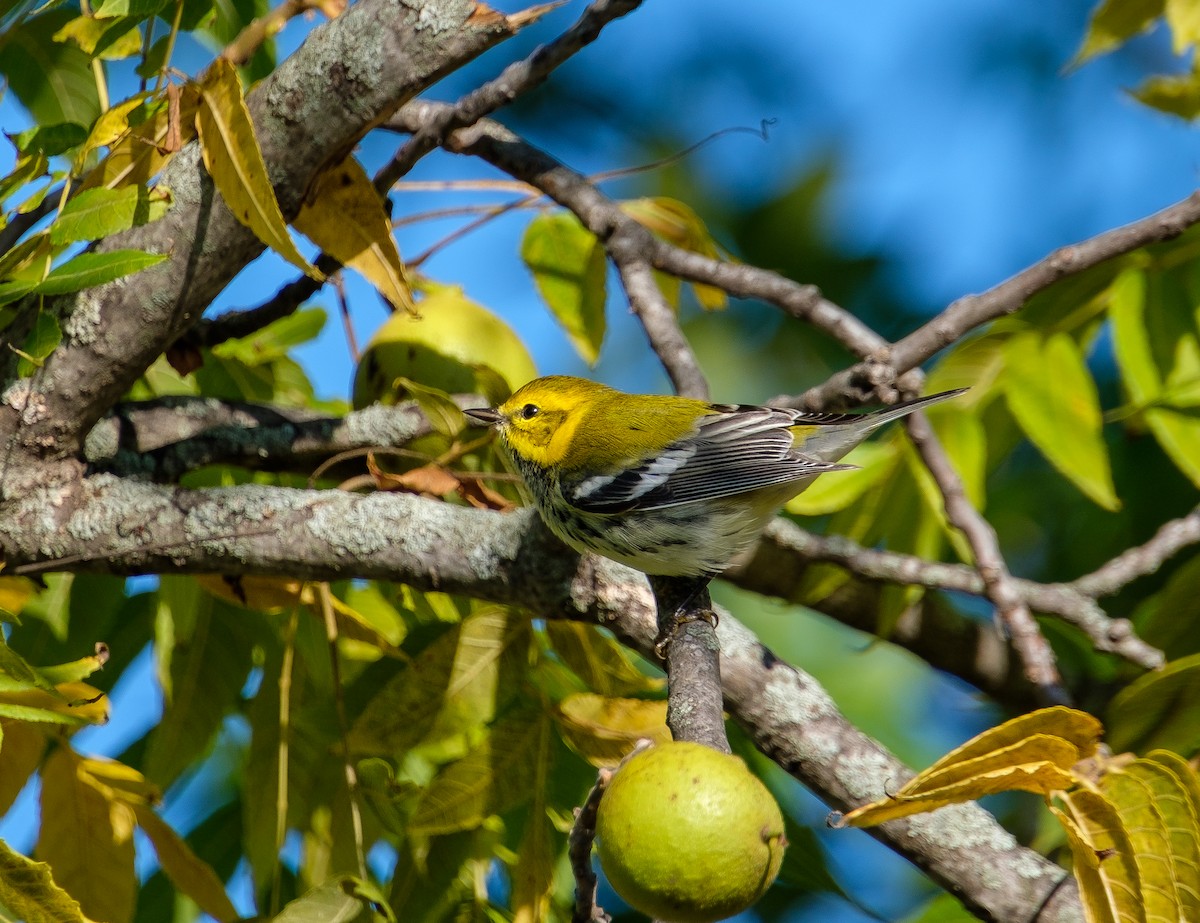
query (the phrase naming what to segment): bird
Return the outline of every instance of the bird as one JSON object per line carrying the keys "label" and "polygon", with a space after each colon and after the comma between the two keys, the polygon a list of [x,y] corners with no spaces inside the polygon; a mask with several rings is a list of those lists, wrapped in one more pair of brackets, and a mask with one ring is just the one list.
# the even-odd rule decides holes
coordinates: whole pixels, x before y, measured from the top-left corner
{"label": "bird", "polygon": [[577,552],[594,552],[655,577],[686,578],[702,589],[753,544],[782,505],[821,475],[856,467],[838,462],[876,427],[961,394],[965,389],[942,392],[866,413],[815,412],[770,406],[718,403],[671,395],[629,394],[583,378],[556,375],[532,379],[497,407],[465,410],[472,420],[495,428],[545,523],[554,534]]}

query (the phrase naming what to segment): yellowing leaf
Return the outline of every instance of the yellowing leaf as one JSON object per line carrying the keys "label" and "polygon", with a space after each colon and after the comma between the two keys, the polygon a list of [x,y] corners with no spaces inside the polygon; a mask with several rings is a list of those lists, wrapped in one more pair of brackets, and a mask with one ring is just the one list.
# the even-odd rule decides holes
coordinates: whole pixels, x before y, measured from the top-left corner
{"label": "yellowing leaf", "polygon": [[988,794],[1017,790],[1046,794],[1070,788],[1075,780],[1074,776],[1050,762],[1032,762],[988,771],[968,780],[910,797],[888,799],[854,809],[842,817],[837,826],[868,827],[917,813],[928,812],[948,805],[976,799]]}
{"label": "yellowing leaf", "polygon": [[43,862],[36,862],[13,851],[4,841],[0,839],[0,904],[25,923],[88,923],[77,901],[55,883],[50,866]]}
{"label": "yellowing leaf", "polygon": [[1070,770],[1077,760],[1095,755],[1103,729],[1098,721],[1086,713],[1056,705],[1024,715],[984,732],[948,754],[904,785],[891,798],[850,811],[841,821],[846,825],[866,826],[1007,790],[1020,790],[1047,793],[1071,788],[1077,780]]}
{"label": "yellowing leaf", "polygon": [[335,259],[363,275],[397,311],[415,312],[413,297],[383,202],[366,173],[351,155],[341,162],[322,171],[316,179],[299,214],[294,221],[294,226]]}
{"label": "yellowing leaf", "polygon": [[1073,64],[1079,64],[1097,55],[1109,52],[1137,34],[1149,29],[1164,12],[1164,0],[1103,0],[1093,12],[1082,46],[1077,52]]}
{"label": "yellowing leaf", "polygon": [[666,723],[667,704],[665,700],[648,700],[605,697],[591,693],[580,693],[565,697],[558,707],[557,718],[564,740],[591,764],[598,767],[615,767],[633,748],[639,739],[648,738],[657,743],[665,743],[672,739]]}
{"label": "yellowing leaf", "polygon": [[1099,793],[1089,788],[1083,788],[1060,796],[1067,810],[1051,806],[1050,810],[1064,827],[1074,860],[1074,873],[1079,885],[1086,918],[1091,923],[1145,923],[1146,919],[1137,869],[1128,836],[1113,805]]}
{"label": "yellowing leaf", "polygon": [[[621,209],[661,238],[681,248],[711,259],[717,259],[720,255],[719,249],[702,219],[689,205],[676,199],[665,197],[652,197],[630,200],[621,203]],[[691,283],[699,305],[706,310],[718,310],[727,307],[728,297],[724,290],[700,283]],[[674,280],[672,284],[677,285],[679,280]]]}
{"label": "yellowing leaf", "polygon": [[[106,126],[104,132],[110,149],[107,157],[82,180],[80,189],[101,187],[116,188],[123,185],[148,184],[181,146],[194,138],[196,131],[196,115],[200,102],[200,91],[193,83],[177,90],[177,105],[158,103],[146,105],[153,110],[146,119],[125,133],[114,135],[121,123]],[[97,131],[101,123],[97,120]]]}
{"label": "yellowing leaf", "polygon": [[7,811],[34,771],[38,768],[48,743],[47,736],[32,725],[20,721],[4,720],[3,724],[2,743],[0,747],[0,813]]}
{"label": "yellowing leaf", "polygon": [[590,364],[596,363],[605,332],[606,273],[607,267],[604,250],[597,239],[570,212],[540,215],[531,222],[522,240],[520,255],[532,273],[539,293],[568,335],[577,352]]}
{"label": "yellowing leaf", "polygon": [[1008,406],[1026,434],[1048,460],[1092,500],[1106,509],[1113,510],[1121,507],[1113,485],[1107,450],[1102,437],[1102,418],[1096,386],[1077,344],[1069,334],[1059,333],[1045,337],[1040,332],[1029,331],[1012,336],[1005,349],[1006,370],[1005,383]]}
{"label": "yellowing leaf", "polygon": [[1200,39],[1200,5],[1192,0],[1165,0],[1165,17],[1172,34],[1172,46],[1175,55],[1182,55]]}
{"label": "yellowing leaf", "polygon": [[223,923],[232,923],[240,917],[230,900],[220,879],[211,867],[197,856],[180,836],[149,806],[135,806],[134,811],[139,825],[153,844],[160,867],[179,892],[188,896],[206,913]]}
{"label": "yellowing leaf", "polygon": [[511,905],[514,923],[542,923],[550,918],[550,899],[554,890],[555,852],[552,842],[555,833],[547,818],[548,780],[552,760],[550,743],[551,729],[549,721],[543,720],[539,722],[540,733],[534,745],[535,755],[534,772],[528,781],[532,788],[532,796],[527,815],[526,826],[511,873],[512,887]]}
{"label": "yellowing leaf", "polygon": [[200,86],[201,103],[195,117],[205,165],[222,197],[238,221],[253,231],[261,241],[314,279],[322,280],[324,276],[303,257],[292,239],[274,193],[235,68],[224,58],[216,59]]}
{"label": "yellowing leaf", "polygon": [[1128,835],[1137,869],[1147,919],[1178,920],[1189,919],[1182,911],[1171,853],[1171,839],[1163,812],[1157,803],[1157,793],[1135,763],[1123,769],[1110,771],[1100,780],[1101,791],[1114,806]]}
{"label": "yellowing leaf", "polygon": [[1132,95],[1145,105],[1187,120],[1194,120],[1200,113],[1200,73],[1193,70],[1185,73],[1150,77],[1132,91]]}
{"label": "yellowing leaf", "polygon": [[556,654],[589,688],[602,695],[617,696],[658,691],[666,687],[663,678],[650,676],[637,667],[626,648],[597,626],[562,620],[553,620],[546,623],[546,632],[552,643]]}
{"label": "yellowing leaf", "polygon": [[36,853],[52,866],[56,882],[77,899],[87,917],[109,923],[127,923],[132,917],[137,885],[134,869],[133,814],[128,805],[114,798],[89,775],[79,757],[67,747],[59,747],[48,758],[42,772],[41,814],[42,822]]}

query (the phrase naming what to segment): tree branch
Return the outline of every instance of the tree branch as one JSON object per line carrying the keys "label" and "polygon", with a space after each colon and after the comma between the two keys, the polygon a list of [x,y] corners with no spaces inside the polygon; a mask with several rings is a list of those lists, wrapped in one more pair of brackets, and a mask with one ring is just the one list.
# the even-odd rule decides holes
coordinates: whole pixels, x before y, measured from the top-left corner
{"label": "tree branch", "polygon": [[1200,505],[1187,515],[1163,524],[1151,539],[1142,545],[1126,550],[1090,574],[1078,578],[1064,585],[1075,591],[1096,597],[1115,594],[1135,580],[1158,570],[1164,562],[1184,548],[1200,542]]}
{"label": "tree branch", "polygon": [[[581,619],[607,626],[649,657],[657,634],[654,598],[641,575],[605,559],[575,556],[554,539],[530,509],[508,516],[397,494],[358,494],[249,486],[191,491],[99,475],[76,484],[39,487],[9,502],[9,515],[0,519],[0,539],[10,574],[61,567],[68,560],[75,571],[275,574],[322,581],[352,576],[405,582],[420,590],[440,590],[526,608],[535,617]],[[717,633],[722,651],[722,682],[727,707],[767,753],[839,811],[882,796],[909,776],[906,767],[847,722],[814,680],[778,660],[729,614],[721,611]],[[986,920],[1078,920],[1078,900],[1062,869],[1018,843],[978,806],[961,806],[882,826],[871,833],[923,869]],[[44,512],[55,507],[67,511],[58,523]]]}
{"label": "tree branch", "polygon": [[987,597],[995,607],[997,619],[1006,629],[1023,661],[1028,678],[1038,689],[1047,704],[1066,704],[1069,699],[1055,662],[1053,650],[1042,634],[1027,605],[1018,592],[1000,551],[997,535],[992,527],[972,505],[966,495],[962,482],[923,413],[918,411],[905,419],[910,437],[942,493],[947,519],[964,534],[971,546]]}
{"label": "tree branch", "polygon": [[964,296],[928,322],[869,361],[861,362],[829,378],[826,382],[807,391],[794,401],[793,405],[819,410],[853,395],[863,402],[871,400],[878,386],[894,384],[896,377],[920,365],[943,348],[957,341],[971,331],[993,320],[1020,310],[1030,298],[1062,279],[1153,243],[1169,241],[1200,222],[1200,191],[1148,217],[1080,242],[1057,249],[1038,262],[981,294]]}
{"label": "tree branch", "polygon": [[[806,563],[833,563],[866,580],[909,585],[986,597],[986,587],[978,571],[965,565],[928,561],[912,555],[866,548],[842,536],[818,536],[806,531],[787,519],[777,519],[768,527],[753,559],[735,570],[727,571],[722,577],[751,591],[804,603],[799,593]],[[1109,618],[1091,596],[1080,591],[1075,583],[1045,584],[1014,577],[1011,583],[1022,600],[1035,611],[1060,618],[1086,635],[1097,651],[1115,654],[1147,670],[1159,669],[1165,661],[1162,652],[1138,638],[1129,620]],[[932,645],[936,649],[945,649],[957,664],[970,665],[980,658],[961,656],[961,632],[955,631],[953,637]],[[988,689],[989,681],[980,682],[977,674],[951,670],[978,687]],[[928,650],[909,647],[923,657]],[[942,670],[949,665],[934,662]]]}
{"label": "tree branch", "polygon": [[[49,308],[64,318],[64,339],[35,377],[15,382],[0,399],[0,446],[37,458],[66,458],[79,454],[84,436],[160,353],[197,319],[215,296],[264,246],[224,205],[202,165],[199,147],[194,141],[174,157],[163,172],[161,183],[173,191],[174,205],[161,220],[106,238],[95,247],[100,251],[130,248],[168,254],[168,260],[144,272],[49,302]],[[362,0],[343,15],[313,30],[302,46],[249,94],[247,101],[281,209],[286,217],[295,214],[313,177],[323,165],[347,150],[367,131],[413,95],[515,31],[505,16],[483,11],[470,0],[430,0],[399,3],[394,0]]]}
{"label": "tree branch", "polygon": [[[309,474],[315,467],[338,453],[404,445],[432,431],[427,419],[414,402],[395,406],[373,405],[337,418],[310,412],[202,398],[176,397],[119,405],[88,434],[84,453],[92,467],[124,476],[138,476],[160,482],[175,482],[186,472],[211,464],[229,464],[256,470]],[[484,401],[480,396],[465,395],[455,398],[460,407],[477,407]]]}
{"label": "tree branch", "polygon": [[[737,297],[761,299],[819,328],[842,343],[856,355],[869,356],[888,345],[885,340],[848,312],[822,298],[815,287],[801,285],[772,272],[745,265],[723,262],[682,249],[655,237],[585,178],[499,124],[489,120],[481,120],[473,126],[453,132],[442,145],[449,151],[481,158],[506,173],[533,186],[575,214],[583,224],[606,245],[616,232],[655,268],[687,280],[716,286]],[[392,129],[414,134],[439,117],[445,105],[416,100],[399,110],[386,125]]]}

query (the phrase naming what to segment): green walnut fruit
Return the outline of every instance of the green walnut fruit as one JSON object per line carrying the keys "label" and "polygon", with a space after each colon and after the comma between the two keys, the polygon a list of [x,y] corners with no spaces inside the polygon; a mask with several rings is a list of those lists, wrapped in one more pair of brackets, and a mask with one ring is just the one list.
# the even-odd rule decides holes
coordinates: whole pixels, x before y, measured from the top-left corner
{"label": "green walnut fruit", "polygon": [[637,755],[617,771],[603,795],[598,812],[596,844],[602,869],[616,893],[634,909],[660,920],[676,923],[710,923],[746,910],[762,896],[777,876],[786,844],[782,814],[772,795],[738,758],[695,743],[673,741]]}
{"label": "green walnut fruit", "polygon": [[445,286],[432,291],[418,302],[419,317],[399,311],[386,321],[369,343],[356,370],[353,391],[353,405],[360,408],[375,401],[392,404],[407,397],[397,380],[405,379],[449,393],[479,393],[496,404],[537,375],[536,368],[524,344],[511,328],[488,310],[469,299],[457,287]]}

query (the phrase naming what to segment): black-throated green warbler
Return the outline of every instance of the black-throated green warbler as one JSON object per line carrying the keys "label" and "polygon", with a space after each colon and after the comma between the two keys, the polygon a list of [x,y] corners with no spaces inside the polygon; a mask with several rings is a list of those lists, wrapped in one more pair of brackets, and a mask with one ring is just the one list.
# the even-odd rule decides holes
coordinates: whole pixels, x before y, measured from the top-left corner
{"label": "black-throated green warbler", "polygon": [[824,473],[854,467],[836,463],[875,428],[918,409],[948,399],[962,391],[943,392],[865,414],[817,413],[761,406],[721,404],[674,396],[628,394],[584,379],[552,375],[528,382],[497,408],[466,410],[473,419],[496,427],[548,527],[576,551],[594,551],[652,576],[710,579],[753,543],[778,508]]}

